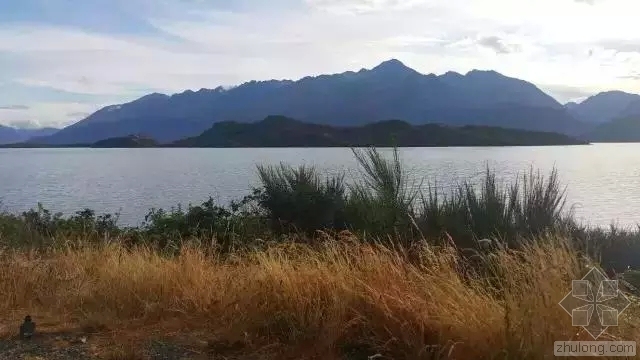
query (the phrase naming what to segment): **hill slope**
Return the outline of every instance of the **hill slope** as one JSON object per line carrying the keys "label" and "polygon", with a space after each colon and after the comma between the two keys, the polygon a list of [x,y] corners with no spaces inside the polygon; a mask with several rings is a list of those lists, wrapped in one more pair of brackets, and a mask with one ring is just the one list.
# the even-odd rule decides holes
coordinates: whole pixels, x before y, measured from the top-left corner
{"label": "hill slope", "polygon": [[640,142],[640,116],[632,116],[619,118],[600,125],[590,132],[584,137],[593,142]]}
{"label": "hill slope", "polygon": [[533,130],[555,131],[573,134],[582,129],[581,124],[570,116],[563,106],[532,84],[491,71],[472,71],[464,75],[450,72],[440,76],[420,74],[397,60],[389,60],[372,69],[291,80],[252,81],[228,90],[222,88],[188,91],[170,96],[159,94],[151,94],[129,103],[107,107],[41,141],[52,144],[79,143],[90,143],[107,138],[126,136],[133,133],[145,133],[161,142],[168,142],[196,135],[220,121],[251,122],[276,113],[308,122],[337,126],[354,126],[387,119],[404,119],[413,124],[435,123],[492,125]]}
{"label": "hill slope", "polygon": [[323,147],[346,146],[391,146],[395,145],[407,147],[450,146],[499,146],[522,145],[559,145],[582,144],[582,142],[560,134],[480,126],[472,126],[454,127],[435,124],[414,125],[398,120],[384,121],[357,127],[335,127],[326,125],[305,123],[281,116],[270,116],[262,121],[254,123],[224,122],[217,123],[211,128],[198,136],[178,141],[169,146],[176,147]]}

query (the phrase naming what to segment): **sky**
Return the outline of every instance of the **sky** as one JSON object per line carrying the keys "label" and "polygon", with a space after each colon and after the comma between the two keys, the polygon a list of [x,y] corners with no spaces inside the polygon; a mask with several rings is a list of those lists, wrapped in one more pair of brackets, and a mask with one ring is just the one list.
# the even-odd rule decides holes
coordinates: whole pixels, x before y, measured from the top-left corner
{"label": "sky", "polygon": [[419,72],[441,74],[450,70],[465,73],[473,69],[493,70],[532,82],[561,102],[583,99],[600,91],[616,89],[640,94],[640,33],[636,24],[640,1],[631,0],[0,0],[0,124],[22,127],[65,126],[80,120],[103,106],[131,101],[150,92],[174,93],[186,90],[236,85],[249,80],[296,79],[306,76],[369,68],[395,57]]}

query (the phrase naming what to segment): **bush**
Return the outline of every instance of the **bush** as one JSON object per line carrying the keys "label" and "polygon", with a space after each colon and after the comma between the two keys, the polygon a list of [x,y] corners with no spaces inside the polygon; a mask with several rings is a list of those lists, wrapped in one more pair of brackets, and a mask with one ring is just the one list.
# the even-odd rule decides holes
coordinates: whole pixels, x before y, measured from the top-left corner
{"label": "bush", "polygon": [[121,236],[126,230],[117,226],[118,215],[106,214],[96,216],[95,211],[88,209],[77,211],[73,216],[63,217],[62,213],[53,213],[39,204],[37,208],[24,212],[20,216],[6,213],[0,213],[0,245],[15,247],[21,247],[26,246],[33,247],[69,244],[69,240],[85,242],[97,242],[109,237]]}
{"label": "bush", "polygon": [[181,238],[209,235],[218,231],[226,226],[232,214],[226,208],[215,205],[213,199],[210,198],[199,206],[189,206],[186,212],[179,206],[168,211],[161,209],[152,209],[145,217],[142,228],[148,235],[158,235]]}
{"label": "bush", "polygon": [[316,169],[312,167],[302,166],[295,168],[282,164],[278,166],[258,166],[258,172],[262,187],[262,191],[259,196],[259,205],[265,209],[275,231],[283,232],[294,231],[300,231],[308,233],[327,228],[339,229],[344,228],[345,185],[343,176],[331,177],[322,180]]}
{"label": "bush", "polygon": [[411,218],[414,213],[413,204],[418,194],[417,190],[410,189],[408,178],[400,161],[397,148],[393,149],[393,159],[385,159],[376,148],[369,148],[365,150],[351,149],[362,171],[362,179],[351,186],[346,209],[348,224],[352,229],[376,236],[395,235],[405,235],[411,231]]}
{"label": "bush", "polygon": [[198,206],[189,205],[188,209],[185,211],[179,206],[168,211],[161,209],[153,209],[145,216],[145,220],[137,232],[137,242],[143,242],[163,249],[168,248],[179,249],[184,241],[208,241],[210,245],[214,245],[226,252],[239,243],[252,240],[265,230],[260,214],[255,209],[251,208],[252,203],[260,193],[256,191],[254,194],[246,197],[239,202],[233,202],[229,208],[215,204],[214,200],[210,198]]}
{"label": "bush", "polygon": [[86,208],[65,219],[60,212],[53,214],[39,203],[37,209],[32,209],[26,212],[23,212],[22,217],[29,228],[41,234],[52,236],[79,233],[88,236],[94,235],[101,236],[105,236],[118,234],[122,230],[117,226],[118,215],[109,214],[105,214],[97,216],[93,210]]}
{"label": "bush", "polygon": [[599,262],[605,270],[620,273],[630,269],[640,269],[640,226],[633,229],[621,229],[611,224],[610,229],[582,227],[575,225],[570,234],[574,242],[578,244],[581,251]]}
{"label": "bush", "polygon": [[258,170],[262,186],[259,204],[266,210],[275,229],[282,231],[302,231],[308,234],[316,230],[341,230],[347,228],[379,238],[388,235],[406,235],[412,228],[413,204],[418,192],[410,188],[407,176],[400,161],[397,149],[394,150],[392,159],[386,159],[376,148],[369,148],[365,150],[352,149],[362,172],[362,179],[349,186],[347,193],[343,175],[327,177],[323,180],[315,168],[304,166],[295,168],[285,165],[265,167],[259,165]]}
{"label": "bush", "polygon": [[451,236],[459,247],[473,247],[478,239],[491,238],[504,241],[509,245],[516,245],[522,240],[537,237],[549,232],[562,231],[567,224],[567,216],[563,213],[565,201],[565,192],[561,190],[555,168],[547,178],[538,173],[530,172],[523,175],[521,184],[517,179],[509,186],[502,186],[497,182],[495,173],[487,168],[483,182],[478,187],[467,181],[462,182],[448,196],[440,194],[436,187],[430,187],[427,196],[422,196],[421,209],[418,222],[423,233],[429,237],[439,237],[445,232]]}

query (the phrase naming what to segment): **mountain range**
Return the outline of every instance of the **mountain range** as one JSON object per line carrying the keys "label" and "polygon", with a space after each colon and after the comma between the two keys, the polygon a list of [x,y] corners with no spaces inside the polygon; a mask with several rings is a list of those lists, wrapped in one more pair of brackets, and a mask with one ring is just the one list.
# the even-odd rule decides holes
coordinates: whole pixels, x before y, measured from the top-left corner
{"label": "mountain range", "polygon": [[40,137],[44,137],[49,136],[57,132],[60,129],[52,128],[24,129],[17,128],[6,126],[0,125],[0,144],[6,144],[24,142],[30,139]]}
{"label": "mountain range", "polygon": [[[104,107],[86,118],[51,135],[37,138],[34,142],[53,145],[91,143],[105,139],[143,133],[161,143],[168,143],[195,136],[212,127],[214,123],[230,121],[241,123],[254,122],[272,115],[281,115],[309,123],[334,126],[358,126],[391,119],[400,119],[414,125],[433,123],[458,126],[476,125],[561,133],[587,139],[599,137],[601,132],[612,132],[601,127],[619,119],[640,119],[640,96],[617,91],[598,94],[580,103],[562,104],[529,82],[505,76],[494,71],[473,70],[465,74],[450,72],[440,75],[422,74],[408,67],[398,60],[389,60],[373,68],[328,75],[310,76],[296,81],[286,80],[252,81],[230,88],[203,89],[170,95],[155,93],[147,95],[129,103]],[[640,128],[636,136],[640,141]]]}

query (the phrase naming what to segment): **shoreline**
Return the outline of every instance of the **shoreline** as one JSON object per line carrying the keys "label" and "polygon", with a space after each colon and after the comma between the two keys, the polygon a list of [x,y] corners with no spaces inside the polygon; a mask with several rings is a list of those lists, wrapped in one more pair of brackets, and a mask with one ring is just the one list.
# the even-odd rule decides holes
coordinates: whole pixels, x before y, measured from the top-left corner
{"label": "shoreline", "polygon": [[345,145],[325,146],[258,146],[254,147],[240,146],[180,146],[168,145],[146,146],[139,147],[135,146],[128,146],[98,147],[84,144],[70,145],[32,145],[0,144],[0,149],[15,149],[36,148],[53,149],[57,148],[108,149],[155,149],[160,148],[189,149],[193,148],[198,149],[254,149],[269,148],[285,149],[308,148],[318,149],[329,148],[365,148],[374,147],[382,149],[386,148],[390,149],[395,147],[400,148],[459,148],[482,147],[543,147],[566,146],[585,146],[599,144],[591,142],[584,143],[552,144],[546,144],[532,145],[528,144],[516,145],[453,145],[445,146],[433,145],[413,146],[415,145],[399,146],[360,145],[354,146]]}
{"label": "shoreline", "polygon": [[574,238],[582,247],[582,242],[618,242],[631,240],[629,252],[622,261],[613,257],[608,265],[621,269],[631,265],[640,268],[640,230],[631,226],[590,225],[587,221],[578,220],[566,203],[565,190],[559,182],[557,170],[553,170],[546,176],[532,169],[515,178],[498,181],[496,173],[486,168],[484,176],[471,181],[463,179],[444,192],[435,188],[412,187],[417,179],[405,172],[399,158],[399,148],[394,148],[390,159],[375,148],[353,149],[353,154],[362,176],[347,183],[344,173],[328,175],[308,166],[257,166],[259,185],[249,192],[226,203],[218,203],[211,197],[199,204],[174,204],[167,208],[144,209],[145,214],[122,224],[118,212],[101,214],[89,208],[73,210],[72,214],[57,214],[54,205],[50,210],[41,206],[21,213],[0,213],[0,220],[19,234],[12,239],[16,246],[30,246],[28,238],[46,242],[57,238],[56,234],[84,236],[88,230],[97,241],[102,236],[123,237],[126,241],[145,242],[156,245],[181,239],[198,238],[203,236],[221,237],[228,246],[237,246],[240,239],[278,239],[287,234],[313,234],[317,231],[350,231],[377,236],[392,235],[414,239],[416,232],[429,239],[441,239],[445,232],[466,247],[471,247],[480,238],[505,237],[517,241],[551,232]]}
{"label": "shoreline", "polygon": [[89,147],[112,148],[150,147],[189,147],[222,148],[245,147],[253,148],[268,147],[367,147],[371,146],[422,147],[451,146],[520,146],[551,145],[581,145],[590,143],[577,135],[571,136],[556,132],[527,130],[519,128],[476,125],[449,125],[438,123],[415,124],[400,120],[378,121],[356,126],[334,126],[303,122],[283,116],[269,116],[260,121],[247,123],[230,121],[216,122],[209,128],[200,133],[179,139],[171,138],[166,135],[159,137],[164,140],[156,140],[153,136],[144,134],[133,134],[111,137],[98,140],[72,140],[65,138],[54,141],[34,140],[8,145],[14,147],[26,146],[41,147]]}

